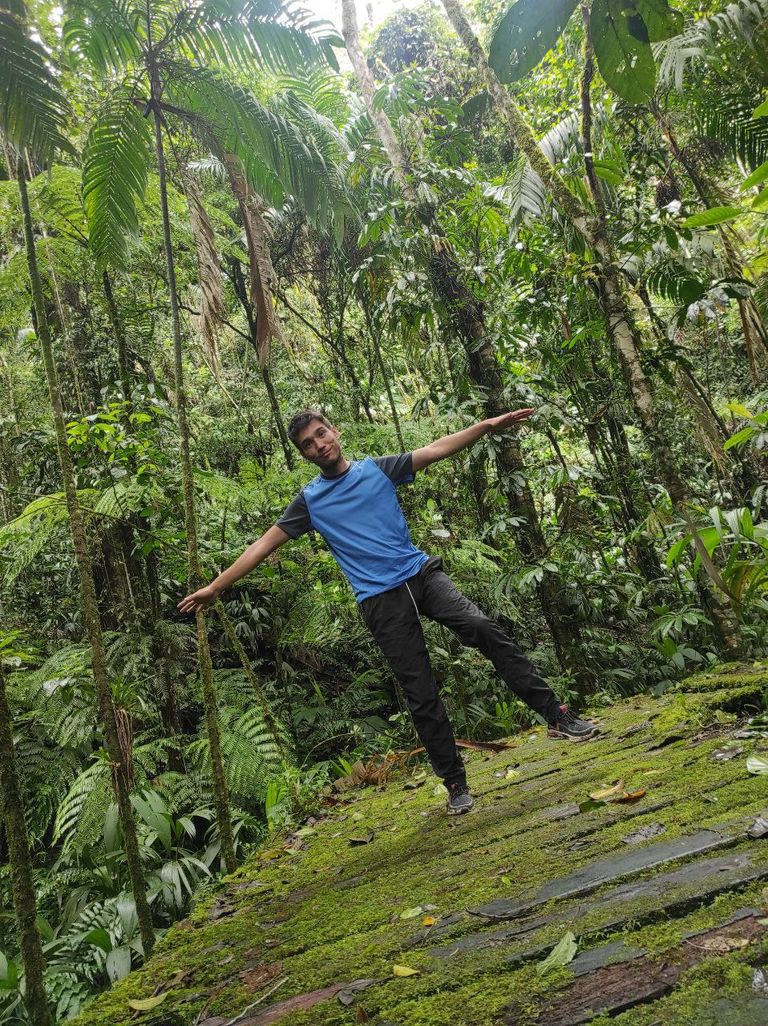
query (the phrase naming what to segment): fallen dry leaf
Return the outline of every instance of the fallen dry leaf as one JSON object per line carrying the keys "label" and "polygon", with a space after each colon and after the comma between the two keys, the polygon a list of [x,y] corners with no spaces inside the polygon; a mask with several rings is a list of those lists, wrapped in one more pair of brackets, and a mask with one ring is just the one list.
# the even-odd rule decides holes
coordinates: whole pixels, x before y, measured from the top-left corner
{"label": "fallen dry leaf", "polygon": [[[590,801],[607,803],[612,802],[629,802],[637,800],[643,797],[646,793],[646,789],[639,789],[630,792],[626,790],[623,779],[613,786],[599,791],[590,793],[589,797]],[[583,806],[589,803],[582,803]]]}
{"label": "fallen dry leaf", "polygon": [[352,846],[366,845],[372,842],[375,836],[373,831],[371,831],[364,835],[355,836],[348,838],[348,843]]}
{"label": "fallen dry leaf", "polygon": [[434,926],[437,920],[434,916],[428,915],[423,917],[422,924],[423,926],[428,927]]}
{"label": "fallen dry leaf", "polygon": [[167,997],[169,993],[165,992],[145,999],[132,999],[128,1001],[129,1007],[137,1011],[147,1011],[153,1009],[163,1002]]}
{"label": "fallen dry leaf", "polygon": [[713,937],[703,939],[701,943],[696,945],[703,950],[715,953],[727,953],[736,950],[742,949],[748,946],[750,942],[749,938],[731,937]]}
{"label": "fallen dry leaf", "polygon": [[396,977],[408,977],[420,974],[420,971],[407,966],[395,964],[393,967],[393,975]]}
{"label": "fallen dry leaf", "polygon": [[614,801],[626,793],[623,778],[615,785],[589,794],[590,798],[596,801]]}

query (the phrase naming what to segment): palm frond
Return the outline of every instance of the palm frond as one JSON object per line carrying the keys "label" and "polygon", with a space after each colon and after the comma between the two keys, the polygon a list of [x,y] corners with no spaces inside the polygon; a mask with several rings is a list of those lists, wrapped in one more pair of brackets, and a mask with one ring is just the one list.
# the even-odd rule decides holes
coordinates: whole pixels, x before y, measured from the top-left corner
{"label": "palm frond", "polygon": [[347,95],[338,76],[330,73],[325,69],[308,69],[299,76],[285,76],[278,82],[278,95],[289,95],[296,98],[324,119],[329,120],[337,131],[348,122],[350,115],[350,105],[354,102],[354,98]]}
{"label": "palm frond", "polygon": [[196,69],[193,74],[183,65],[177,65],[168,80],[167,95],[178,111],[220,156],[230,152],[241,159],[248,183],[269,205],[280,206],[287,190],[317,224],[325,224],[333,218],[340,219],[349,208],[342,179],[338,169],[326,160],[312,140],[304,137],[296,126],[278,112],[264,107],[251,93],[206,69]]}
{"label": "palm frond", "polygon": [[722,65],[721,46],[737,45],[740,60],[753,60],[765,70],[766,60],[763,46],[756,37],[758,30],[768,18],[768,0],[738,0],[710,17],[697,19],[687,26],[683,32],[667,40],[653,44],[658,73],[658,84],[663,87],[673,87],[679,92],[683,92],[685,76],[694,61],[710,61],[715,65]]}
{"label": "palm frond", "polygon": [[524,155],[519,154],[511,168],[506,182],[501,185],[486,185],[483,191],[485,196],[502,203],[508,207],[512,220],[528,217],[539,217],[546,208],[548,203],[547,194],[539,176],[533,171]]}
{"label": "palm frond", "polygon": [[39,162],[47,165],[56,150],[73,153],[74,149],[62,133],[62,126],[69,113],[69,104],[62,90],[50,56],[39,42],[30,36],[24,23],[24,11],[22,3],[9,0],[0,0],[0,130],[16,148],[30,150]]}
{"label": "palm frond", "polygon": [[125,68],[141,55],[141,41],[138,31],[139,22],[135,8],[128,0],[64,0],[65,17],[63,27],[63,40],[71,60],[86,59],[95,69],[104,73]]}
{"label": "palm frond", "polygon": [[752,119],[752,110],[755,104],[744,97],[725,95],[718,99],[710,98],[707,103],[699,106],[695,116],[695,123],[700,134],[716,140],[726,147],[732,159],[740,161],[750,170],[754,170],[768,159],[768,118]]}
{"label": "palm frond", "polygon": [[206,67],[213,63],[223,66],[234,64],[247,68],[256,64],[272,72],[292,74],[307,66],[330,65],[334,70],[338,67],[332,47],[342,45],[337,33],[328,23],[318,20],[303,8],[276,0],[200,0],[189,18],[180,19],[173,41],[191,58]]}
{"label": "palm frond", "polygon": [[118,96],[108,102],[90,129],[83,152],[83,199],[88,221],[91,246],[98,265],[127,267],[128,236],[138,232],[137,203],[144,197],[151,154],[151,136],[148,122],[128,97]]}

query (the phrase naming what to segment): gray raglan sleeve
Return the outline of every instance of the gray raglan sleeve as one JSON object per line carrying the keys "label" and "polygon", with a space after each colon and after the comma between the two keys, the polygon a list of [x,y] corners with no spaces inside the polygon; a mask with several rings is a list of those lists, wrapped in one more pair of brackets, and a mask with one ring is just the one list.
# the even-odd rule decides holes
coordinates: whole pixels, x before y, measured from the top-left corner
{"label": "gray raglan sleeve", "polygon": [[283,513],[276,523],[276,525],[294,540],[312,530],[312,526],[308,509],[303,493],[300,492]]}
{"label": "gray raglan sleeve", "polygon": [[372,458],[381,471],[396,485],[413,482],[415,474],[413,468],[412,452]]}

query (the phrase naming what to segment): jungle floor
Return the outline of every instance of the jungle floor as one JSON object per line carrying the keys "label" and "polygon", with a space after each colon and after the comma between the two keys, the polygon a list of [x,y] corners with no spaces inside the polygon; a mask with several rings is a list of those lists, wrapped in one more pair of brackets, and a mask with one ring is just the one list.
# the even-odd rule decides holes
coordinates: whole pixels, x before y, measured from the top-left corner
{"label": "jungle floor", "polygon": [[[768,665],[726,666],[688,679],[660,698],[641,696],[597,711],[602,735],[578,744],[549,739],[543,728],[515,737],[501,753],[471,752],[465,757],[477,807],[468,815],[448,819],[432,774],[398,770],[383,786],[351,788],[295,833],[275,838],[164,936],[149,963],[87,1007],[77,1026],[226,1026],[339,1026],[364,1022],[385,1026],[572,1026],[755,1026],[768,1024],[768,823],[755,822],[768,807],[768,776],[749,771],[747,757],[768,757],[768,729],[748,728],[747,717],[762,711],[768,688]],[[578,941],[578,951],[568,964],[548,969],[541,963],[570,930]],[[589,802],[589,796],[621,781],[628,800]]]}

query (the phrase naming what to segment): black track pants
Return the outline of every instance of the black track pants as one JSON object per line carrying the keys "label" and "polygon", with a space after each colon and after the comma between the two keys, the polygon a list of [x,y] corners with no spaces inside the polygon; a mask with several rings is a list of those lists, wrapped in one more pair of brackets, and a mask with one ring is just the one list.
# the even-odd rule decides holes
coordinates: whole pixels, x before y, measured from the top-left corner
{"label": "black track pants", "polygon": [[467,645],[477,648],[490,659],[499,675],[517,696],[548,721],[553,719],[559,706],[557,697],[514,641],[493,621],[457,590],[442,568],[442,560],[433,556],[425,563],[420,572],[396,588],[364,600],[359,606],[363,620],[387,659],[405,694],[417,732],[428,753],[435,773],[448,783],[465,781],[464,765],[455,744],[454,734],[434,678],[419,618],[423,615],[449,628]]}

